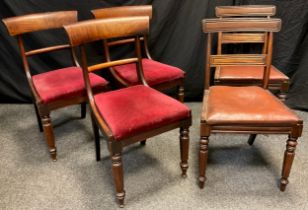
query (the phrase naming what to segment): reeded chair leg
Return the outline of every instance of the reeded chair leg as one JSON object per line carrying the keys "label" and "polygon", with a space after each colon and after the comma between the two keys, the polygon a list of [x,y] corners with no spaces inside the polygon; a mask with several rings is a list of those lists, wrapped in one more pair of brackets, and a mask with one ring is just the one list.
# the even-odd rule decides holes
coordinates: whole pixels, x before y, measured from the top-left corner
{"label": "reeded chair leg", "polygon": [[183,103],[184,101],[184,87],[185,86],[181,85],[179,86],[178,87],[178,100]]}
{"label": "reeded chair leg", "polygon": [[49,152],[51,157],[53,161],[56,161],[57,159],[57,153],[55,144],[55,140],[53,130],[51,123],[51,120],[49,114],[48,114],[41,116],[41,118],[43,129],[46,139],[49,148]]}
{"label": "reeded chair leg", "polygon": [[286,149],[284,154],[284,158],[282,172],[282,176],[280,180],[280,190],[284,192],[288,183],[288,179],[291,169],[291,168],[295,154],[295,151],[297,143],[297,138],[294,138],[289,136],[289,139],[287,140]]}
{"label": "reeded chair leg", "polygon": [[111,161],[112,159],[112,169],[113,175],[116,191],[116,197],[119,204],[119,207],[123,208],[124,206],[125,191],[124,190],[123,171],[122,160],[121,153],[115,153],[117,154],[112,154]]}
{"label": "reeded chair leg", "polygon": [[96,160],[99,161],[101,160],[100,149],[100,143],[99,128],[94,118],[93,114],[91,114],[91,119],[92,127],[94,135],[95,145],[96,156]]}
{"label": "reeded chair leg", "polygon": [[83,120],[86,116],[86,103],[84,102],[85,103],[81,103],[81,117]]}
{"label": "reeded chair leg", "polygon": [[257,134],[250,134],[249,138],[247,143],[250,145],[254,145],[253,144],[256,138]]}
{"label": "reeded chair leg", "polygon": [[187,174],[186,174],[188,167],[188,162],[189,144],[189,131],[188,127],[184,127],[186,128],[180,128],[180,150],[181,160],[180,164],[182,171],[182,177],[185,178],[187,177]]}
{"label": "reeded chair leg", "polygon": [[38,109],[35,103],[34,106],[36,115],[39,128],[39,131],[42,132],[43,132],[43,128],[41,119],[39,113]]}
{"label": "reeded chair leg", "polygon": [[204,184],[206,180],[206,170],[208,158],[208,149],[209,137],[207,136],[201,136],[200,141],[199,159],[199,186],[202,190],[204,188]]}

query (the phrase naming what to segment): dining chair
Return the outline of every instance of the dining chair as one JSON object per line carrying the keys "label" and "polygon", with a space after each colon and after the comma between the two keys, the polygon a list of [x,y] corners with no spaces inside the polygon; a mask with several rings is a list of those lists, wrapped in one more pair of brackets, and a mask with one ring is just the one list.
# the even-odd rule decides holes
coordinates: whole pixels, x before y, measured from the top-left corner
{"label": "dining chair", "polygon": [[[159,62],[152,59],[149,48],[148,43],[148,33],[146,36],[145,34],[139,37],[143,42],[143,51],[145,56],[142,60],[144,75],[145,79],[150,86],[156,89],[161,91],[173,88],[177,88],[178,96],[178,100],[182,102],[184,101],[184,84],[185,72],[180,69],[176,67]],[[138,6],[125,6],[95,9],[91,11],[96,19],[122,17],[147,16],[152,20],[152,5],[140,5]],[[137,73],[136,68],[134,64],[128,64],[119,66],[110,67],[110,71],[119,87],[126,87],[135,85],[140,84]],[[106,55],[106,59],[110,61],[110,47],[121,45],[127,45],[133,43],[135,39],[129,38],[124,39],[112,40],[104,40],[104,50]]]}
{"label": "dining chair", "polygon": [[[235,86],[251,84],[261,85],[263,71],[262,67],[253,66],[249,67],[241,65],[243,66],[224,66],[216,69],[214,77],[214,82],[219,85],[235,85]],[[215,8],[216,16],[222,19],[225,18],[239,17],[243,18],[248,17],[263,17],[270,18],[276,14],[276,6],[272,5],[243,5],[239,6],[218,6]],[[285,101],[289,87],[290,82],[288,77],[274,66],[271,65],[269,80],[269,89],[277,92],[277,96],[283,101]],[[234,36],[230,33],[222,32],[218,32],[218,43],[217,48],[218,54],[222,54],[223,46],[227,46],[231,44],[236,44],[237,40],[232,39],[228,39],[229,34],[232,38]],[[254,43],[258,43],[263,45],[262,52],[265,53],[269,32],[264,33],[265,38],[259,39],[254,40]],[[240,39],[242,35],[238,34],[238,39]]]}
{"label": "dining chair", "polygon": [[[275,18],[271,19],[261,18],[226,18],[222,19],[204,19],[202,22],[203,32],[207,34],[207,42],[205,62],[205,83],[203,103],[200,126],[199,169],[199,185],[202,189],[206,180],[206,171],[208,159],[209,136],[214,133],[249,134],[284,134],[288,136],[282,169],[282,173],[280,181],[280,190],[284,191],[288,183],[288,179],[295,154],[295,150],[297,143],[297,139],[301,136],[303,124],[302,120],[267,89],[269,82],[272,54],[273,36],[274,32],[278,32],[281,27],[281,20]],[[224,86],[218,85],[210,86],[211,68],[219,68],[227,66],[239,66],[257,66],[263,69],[262,86]],[[266,50],[259,54],[218,54],[212,53],[211,49],[213,44],[213,34],[218,35],[222,32],[233,32],[226,37],[222,36],[222,43],[226,39],[238,42],[253,43],[257,40],[262,40],[267,39]],[[268,33],[268,38],[263,34]],[[246,71],[251,70],[248,67]]]}
{"label": "dining chair", "polygon": [[[53,30],[60,30],[64,25],[77,22],[77,11],[59,11],[57,12],[50,12],[25,15],[3,19],[3,21],[10,35],[17,37],[21,57],[24,70],[31,92],[40,131],[44,131],[45,136],[52,160],[56,161],[57,157],[57,153],[54,134],[50,116],[50,112],[56,109],[76,104],[81,104],[81,117],[85,119],[86,113],[86,93],[81,69],[76,59],[75,51],[73,51],[68,43],[50,45],[35,49],[25,49],[27,48],[31,48],[31,44],[29,37],[29,33],[48,30],[48,33],[53,31],[55,37],[57,33]],[[54,70],[45,70],[41,73],[33,75],[33,71],[30,67],[28,59],[33,56],[57,51],[65,50],[71,53],[72,66],[67,67]],[[107,88],[108,82],[101,77],[94,74],[90,75],[93,87],[96,92],[105,90]],[[24,45],[24,40],[28,41]],[[34,34],[31,38],[35,38]],[[50,41],[45,40],[46,43]]]}
{"label": "dining chair", "polygon": [[[106,138],[111,159],[113,176],[116,190],[116,197],[120,206],[123,207],[125,194],[124,188],[123,173],[122,152],[124,147],[143,140],[176,128],[180,128],[180,147],[182,176],[185,177],[188,166],[189,128],[191,124],[191,113],[190,109],[180,102],[156,90],[149,87],[144,77],[143,70],[141,63],[142,58],[141,56],[140,37],[144,34],[148,34],[149,28],[149,17],[144,16],[142,17],[126,17],[102,19],[85,21],[70,25],[64,27],[68,35],[72,47],[80,46],[81,52],[81,62],[90,106],[94,121]],[[110,67],[117,66],[131,64],[136,65],[137,73],[141,84],[103,93],[95,94],[92,90],[89,78],[89,73]],[[98,41],[114,38],[121,38],[124,37],[133,37],[135,41],[135,57],[115,60],[108,60],[104,62],[92,65],[87,65],[87,54],[85,50],[85,45]],[[100,161],[100,149],[99,136],[95,135],[97,161]]]}

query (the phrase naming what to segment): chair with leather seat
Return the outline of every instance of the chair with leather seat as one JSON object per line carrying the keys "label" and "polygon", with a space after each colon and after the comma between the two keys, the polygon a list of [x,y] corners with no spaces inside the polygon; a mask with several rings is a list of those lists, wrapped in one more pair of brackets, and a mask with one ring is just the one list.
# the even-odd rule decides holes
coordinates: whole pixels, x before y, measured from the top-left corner
{"label": "chair with leather seat", "polygon": [[[224,66],[216,69],[214,77],[214,82],[219,85],[235,85],[233,86],[252,84],[261,85],[262,78],[263,72],[262,68],[257,66],[249,67],[249,69],[245,66]],[[276,6],[272,5],[243,5],[239,6],[218,6],[215,8],[216,16],[222,19],[224,18],[237,17],[263,17],[270,18],[276,14]],[[286,94],[288,90],[289,86],[289,78],[283,73],[275,67],[276,66],[271,65],[269,80],[269,89],[277,92],[279,97],[283,102],[286,98]],[[233,36],[231,33],[220,32],[218,36],[218,40],[217,51],[221,55],[223,46],[229,44],[241,44],[245,43],[240,39],[241,36],[237,33],[238,39],[228,39],[228,36]],[[265,53],[268,36],[268,33],[264,33],[265,39],[257,39],[253,42],[263,44],[263,49],[261,50]]]}
{"label": "chair with leather seat", "polygon": [[[282,176],[280,180],[280,190],[284,191],[287,184],[295,152],[298,137],[301,137],[303,123],[301,119],[292,111],[287,107],[267,89],[269,81],[269,76],[271,64],[273,39],[273,33],[279,31],[281,26],[281,19],[252,18],[227,18],[225,19],[204,19],[202,23],[203,25],[203,32],[207,34],[207,47],[205,61],[206,65],[205,70],[205,85],[200,128],[199,169],[199,185],[202,189],[206,180],[205,174],[207,165],[209,141],[210,135],[214,133],[251,134],[283,134],[288,135],[282,170]],[[210,86],[211,68],[220,68],[226,66],[257,66],[263,69],[262,87],[256,86],[219,86],[221,85]],[[256,39],[264,39],[264,32],[269,33],[265,54],[215,54],[211,52],[213,41],[213,34],[218,34],[221,32],[234,32],[238,33],[243,32],[242,41],[252,42]],[[247,33],[252,32],[252,37]],[[257,34],[254,32],[260,32],[261,34]],[[248,67],[246,71],[251,70]]]}
{"label": "chair with leather seat", "polygon": [[[173,66],[169,65],[153,60],[150,54],[148,44],[148,35],[144,35],[139,38],[143,41],[143,49],[145,56],[142,60],[142,62],[145,79],[150,86],[160,91],[165,90],[172,88],[177,88],[178,92],[178,99],[183,102],[184,100],[184,82],[185,72],[178,68]],[[106,18],[121,17],[148,16],[151,20],[152,16],[152,5],[140,5],[138,6],[127,6],[115,7],[107,8],[95,9],[91,11],[96,19]],[[126,87],[134,85],[140,84],[140,81],[136,72],[135,64],[128,64],[126,65],[117,66],[109,68],[111,73],[117,82],[118,87]],[[110,47],[126,44],[133,43],[134,40],[130,38],[118,40],[104,40],[104,48],[107,60],[110,60]]]}
{"label": "chair with leather seat", "polygon": [[[191,112],[184,104],[156,90],[149,87],[144,78],[141,60],[140,36],[144,34],[148,34],[149,28],[149,18],[145,16],[139,17],[112,18],[86,21],[66,26],[64,27],[69,37],[72,47],[80,46],[81,51],[82,67],[88,95],[89,102],[92,113],[99,128],[106,137],[111,158],[113,175],[116,191],[116,197],[121,207],[123,207],[125,194],[123,178],[122,151],[125,146],[138,142],[176,128],[180,128],[180,146],[182,175],[186,177],[186,171],[188,167],[189,126],[191,125]],[[134,63],[141,84],[103,93],[95,94],[92,90],[89,78],[89,73],[110,67],[125,65]],[[86,44],[106,39],[128,37],[134,37],[136,57],[116,60],[111,60],[101,63],[89,66],[87,64],[87,57],[85,49]],[[97,160],[100,160],[100,145],[98,135],[95,136]]]}
{"label": "chair with leather seat", "polygon": [[[51,158],[55,161],[57,154],[53,129],[51,122],[50,113],[53,110],[75,104],[81,104],[81,117],[85,119],[86,113],[86,93],[81,69],[76,59],[74,51],[71,48],[69,44],[61,44],[51,45],[37,49],[26,49],[23,39],[26,34],[39,31],[48,30],[54,30],[61,29],[63,25],[77,22],[77,11],[61,11],[57,12],[52,12],[31,14],[3,19],[3,21],[7,28],[10,35],[17,37],[24,70],[32,95],[38,122],[40,130],[44,132]],[[28,59],[35,55],[57,51],[66,50],[71,53],[72,66],[54,70],[46,70],[45,72],[33,75],[29,63]],[[97,91],[101,91],[106,89],[108,82],[104,79],[92,73],[90,76],[94,90]]]}

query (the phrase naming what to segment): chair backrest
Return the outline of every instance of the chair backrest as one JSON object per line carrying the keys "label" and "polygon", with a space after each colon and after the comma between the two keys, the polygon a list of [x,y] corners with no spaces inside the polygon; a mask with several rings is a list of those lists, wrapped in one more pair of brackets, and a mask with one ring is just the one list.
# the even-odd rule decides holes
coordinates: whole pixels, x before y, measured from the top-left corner
{"label": "chair backrest", "polygon": [[[144,34],[148,34],[149,30],[149,17],[141,16],[139,17],[111,18],[85,21],[65,26],[64,27],[67,33],[72,47],[80,46],[81,52],[81,61],[87,90],[90,101],[94,102],[93,101],[93,93],[91,89],[89,77],[88,73],[91,72],[123,64],[136,63],[137,69],[137,73],[140,81],[145,85],[147,84],[144,78],[141,62],[141,56],[140,41],[139,37]],[[112,61],[109,60],[105,62],[89,66],[87,64],[87,58],[85,49],[84,45],[93,42],[101,40],[116,38],[121,38],[123,37],[134,37],[135,45],[136,57]]]}
{"label": "chair backrest", "polygon": [[258,17],[256,16],[263,17],[270,17],[275,15],[276,13],[276,6],[272,5],[243,5],[239,6],[218,6],[215,8],[216,16],[221,18],[232,17]]}
{"label": "chair backrest", "polygon": [[[95,18],[96,19],[123,17],[145,16],[149,17],[150,21],[152,18],[152,5],[139,5],[137,6],[126,6],[114,7],[97,9],[91,10],[91,12]],[[124,39],[118,40],[105,42],[106,47],[125,44],[133,43],[135,39],[126,38],[128,39]],[[148,37],[145,33],[143,36],[140,36],[140,40],[144,41],[144,50],[148,58],[152,58],[149,52],[148,43]]]}
{"label": "chair backrest", "polygon": [[23,66],[29,83],[33,93],[35,93],[32,82],[30,69],[28,61],[28,57],[35,55],[54,51],[58,50],[69,49],[71,52],[72,59],[75,65],[79,65],[77,61],[74,53],[69,44],[54,45],[37,49],[33,49],[26,51],[23,41],[22,36],[27,33],[39,31],[46,30],[61,28],[65,25],[77,22],[77,11],[59,11],[57,12],[53,12],[39,13],[20,16],[3,19],[3,21],[8,31],[11,36],[17,36],[20,51],[23,63]]}
{"label": "chair backrest", "polygon": [[[253,18],[225,18],[223,19],[204,19],[202,22],[203,32],[208,34],[207,39],[206,61],[205,74],[205,89],[208,89],[210,85],[211,67],[230,66],[246,65],[255,66],[263,66],[264,68],[262,83],[263,88],[267,88],[268,84],[271,62],[272,56],[273,36],[273,32],[278,32],[281,27],[281,19]],[[221,38],[222,42],[241,43],[255,43],[264,42],[265,37],[263,33],[269,33],[267,47],[266,53],[256,54],[223,54],[219,53],[215,54],[211,54],[212,42],[212,33],[218,33],[227,32],[226,36],[222,35]],[[251,34],[248,32],[254,32]]]}
{"label": "chair backrest", "polygon": [[[218,6],[215,8],[216,16],[222,19],[222,18],[243,17],[265,17],[269,18],[275,15],[276,13],[276,6],[272,5],[241,5],[239,6]],[[222,38],[223,33],[219,33],[218,36],[218,41],[217,50],[220,55],[222,52],[222,45],[225,44],[230,44],[230,43],[234,44],[233,40],[228,41],[226,38],[224,42],[222,42]],[[262,53],[266,53],[265,51],[267,47],[267,41],[268,33],[264,32],[265,39],[259,39],[259,43],[263,43]],[[256,34],[257,36],[260,34]],[[224,35],[227,36],[229,35]]]}

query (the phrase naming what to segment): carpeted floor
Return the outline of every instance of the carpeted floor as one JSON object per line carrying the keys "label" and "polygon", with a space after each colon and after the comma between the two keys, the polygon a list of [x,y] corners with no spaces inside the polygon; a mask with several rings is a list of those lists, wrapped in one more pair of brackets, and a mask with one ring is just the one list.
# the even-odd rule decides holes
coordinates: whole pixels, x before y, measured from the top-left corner
{"label": "carpeted floor", "polygon": [[[184,179],[180,177],[178,131],[172,131],[150,139],[145,147],[136,144],[126,148],[124,154],[124,175],[126,195],[125,204],[125,209],[261,209],[308,209],[308,142],[306,141],[308,128],[304,125],[303,137],[299,141],[294,162],[286,191],[280,192],[278,186],[286,137],[277,135],[266,136],[262,135],[258,136],[254,145],[250,146],[246,143],[248,136],[240,135],[216,135],[211,138],[206,187],[201,191],[197,185],[198,163],[199,117],[201,103],[187,103],[193,110],[194,123],[190,130],[190,149],[188,177]],[[0,111],[0,209],[20,210],[24,209],[51,210],[59,209],[86,210],[98,209],[103,210],[118,209],[115,201],[113,180],[111,174],[111,163],[105,141],[101,140],[102,152],[102,162],[96,162],[95,157],[94,145],[89,115],[85,120],[80,120],[80,106],[75,106],[55,111],[52,115],[57,143],[58,153],[58,162],[52,162],[49,157],[43,134],[38,131],[33,105],[24,105],[0,104]],[[298,112],[306,123],[308,119],[308,113]]]}

